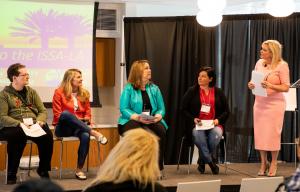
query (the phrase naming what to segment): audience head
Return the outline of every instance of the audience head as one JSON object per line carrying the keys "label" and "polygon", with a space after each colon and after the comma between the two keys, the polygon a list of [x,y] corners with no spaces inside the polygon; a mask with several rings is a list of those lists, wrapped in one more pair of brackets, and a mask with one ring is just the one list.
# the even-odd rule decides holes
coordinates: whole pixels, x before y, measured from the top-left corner
{"label": "audience head", "polygon": [[80,70],[72,68],[73,69],[68,69],[65,73],[62,81],[60,86],[63,90],[67,98],[71,98],[71,96],[72,92],[77,91],[77,95],[78,95],[81,101],[88,101],[89,99],[89,95],[88,91],[83,88],[82,85],[82,74]]}
{"label": "audience head", "polygon": [[262,43],[262,49],[263,49],[265,45],[265,48],[270,52],[272,60],[271,62],[271,65],[276,66],[282,59],[282,45],[276,40],[267,40]]}
{"label": "audience head", "polygon": [[151,71],[148,60],[136,60],[138,61],[134,61],[131,67],[128,79],[128,82],[132,84],[135,89],[140,89],[145,82],[148,83],[151,78]]}
{"label": "audience head", "polygon": [[47,179],[36,179],[32,180],[29,180],[22,183],[16,187],[13,191],[14,192],[63,192],[63,189],[58,185],[52,182],[51,180]]}
{"label": "audience head", "polygon": [[198,75],[196,81],[197,83],[195,84],[199,86],[200,84],[200,76],[203,75],[207,76],[209,79],[210,80],[211,80],[208,85],[210,87],[214,87],[216,83],[216,77],[215,70],[211,67],[201,67],[199,70]]}
{"label": "audience head", "polygon": [[123,137],[113,149],[109,154],[107,158],[100,168],[99,172],[97,177],[92,184],[102,183],[106,182],[121,183],[125,181],[135,181],[139,182],[142,186],[146,186],[148,184],[152,184],[153,187],[160,173],[158,166],[158,137],[151,133],[146,131],[141,128],[137,128],[125,132]]}
{"label": "audience head", "polygon": [[[11,83],[12,82],[13,82],[14,77],[18,77],[19,76],[21,72],[20,70],[25,69],[26,69],[26,66],[22,64],[18,63],[16,63],[11,65],[10,65],[7,70],[7,76]],[[26,73],[25,75],[27,75]]]}

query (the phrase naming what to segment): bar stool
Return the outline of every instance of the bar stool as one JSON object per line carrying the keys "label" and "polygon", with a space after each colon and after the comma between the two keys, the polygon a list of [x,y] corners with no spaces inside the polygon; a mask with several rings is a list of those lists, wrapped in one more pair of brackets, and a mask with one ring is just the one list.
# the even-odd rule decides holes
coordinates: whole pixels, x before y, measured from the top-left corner
{"label": "bar stool", "polygon": [[[63,159],[62,161],[63,153],[63,147],[64,149],[63,144],[64,142],[73,141],[79,141],[79,138],[77,137],[56,137],[55,140],[60,141],[60,158],[59,175],[60,180],[62,177],[62,167]],[[98,154],[98,160],[100,164],[100,142],[98,142],[96,138],[94,136],[90,136],[90,140],[95,140],[97,142]],[[87,163],[87,173],[89,169],[89,156],[88,154]]]}
{"label": "bar stool", "polygon": [[[5,167],[5,184],[7,184],[8,167],[8,159],[7,155],[8,157],[7,150],[7,141],[5,140],[0,140],[0,145],[5,145],[5,154],[6,152],[5,159],[6,164]],[[29,161],[28,164],[28,173],[27,171],[28,176],[30,176],[31,164],[32,150],[32,146],[33,142],[31,140],[27,140],[26,144],[30,144],[30,149],[28,161]]]}
{"label": "bar stool", "polygon": [[[222,136],[221,140],[223,140],[224,144],[224,160],[225,174],[227,174],[227,168],[228,170],[227,163],[228,163],[227,160],[226,144],[224,136]],[[194,150],[195,145],[191,146],[189,146],[188,149],[188,175],[190,172],[190,167],[192,159],[193,154],[191,152],[193,148]],[[185,136],[183,136],[181,140],[180,150],[179,153],[177,167],[177,171],[179,171],[180,162],[182,149],[183,143],[185,139]]]}

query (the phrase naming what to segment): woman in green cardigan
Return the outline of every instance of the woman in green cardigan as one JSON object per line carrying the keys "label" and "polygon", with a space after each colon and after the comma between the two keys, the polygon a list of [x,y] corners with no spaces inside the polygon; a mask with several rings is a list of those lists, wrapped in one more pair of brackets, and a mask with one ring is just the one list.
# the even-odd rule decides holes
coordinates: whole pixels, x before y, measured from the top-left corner
{"label": "woman in green cardigan", "polygon": [[163,119],[165,114],[165,110],[164,103],[162,95],[158,86],[154,84],[150,81],[151,77],[151,71],[148,60],[138,60],[133,63],[131,67],[128,79],[128,82],[123,91],[120,98],[120,109],[121,115],[118,121],[118,127],[120,135],[129,130],[141,127],[152,132],[160,138],[159,143],[160,150],[159,165],[160,170],[164,169],[163,168],[163,158],[166,135],[166,131],[168,127],[166,123]]}

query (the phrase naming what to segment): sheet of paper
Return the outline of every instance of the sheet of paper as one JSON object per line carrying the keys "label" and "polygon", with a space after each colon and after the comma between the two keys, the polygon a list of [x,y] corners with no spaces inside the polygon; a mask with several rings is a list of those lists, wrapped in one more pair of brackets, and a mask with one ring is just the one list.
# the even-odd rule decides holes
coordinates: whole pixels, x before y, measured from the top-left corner
{"label": "sheet of paper", "polygon": [[296,88],[300,88],[300,79],[299,79],[294,83],[289,87]]}
{"label": "sheet of paper", "polygon": [[143,113],[139,115],[141,116],[140,117],[144,119],[145,120],[153,120],[156,118],[154,116],[148,115]]}
{"label": "sheet of paper", "polygon": [[251,90],[254,95],[260,96],[267,97],[267,93],[266,89],[262,87],[261,82],[264,80],[265,74],[261,72],[257,71],[252,71],[252,77],[251,81],[255,84],[255,88]]}
{"label": "sheet of paper", "polygon": [[39,124],[36,124],[38,123],[32,125],[28,128],[27,126],[22,123],[21,122],[21,127],[24,132],[27,136],[34,137],[39,137],[46,134],[46,133]]}
{"label": "sheet of paper", "polygon": [[201,120],[201,125],[196,124],[196,130],[206,130],[214,128],[214,124],[213,120]]}

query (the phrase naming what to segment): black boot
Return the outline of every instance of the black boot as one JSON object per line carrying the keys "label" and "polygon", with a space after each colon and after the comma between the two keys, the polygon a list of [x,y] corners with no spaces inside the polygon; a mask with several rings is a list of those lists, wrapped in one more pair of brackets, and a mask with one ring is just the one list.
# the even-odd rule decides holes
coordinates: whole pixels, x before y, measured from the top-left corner
{"label": "black boot", "polygon": [[201,162],[200,164],[199,162],[198,168],[197,168],[200,173],[203,174],[205,171],[205,163]]}
{"label": "black boot", "polygon": [[213,174],[218,174],[219,172],[219,168],[214,162],[210,162],[209,165]]}
{"label": "black boot", "polygon": [[7,178],[7,184],[9,185],[16,184],[17,179],[16,174],[12,175],[8,175]]}
{"label": "black boot", "polygon": [[49,179],[50,178],[49,175],[48,171],[45,171],[38,169],[37,170],[38,175],[42,178]]}

